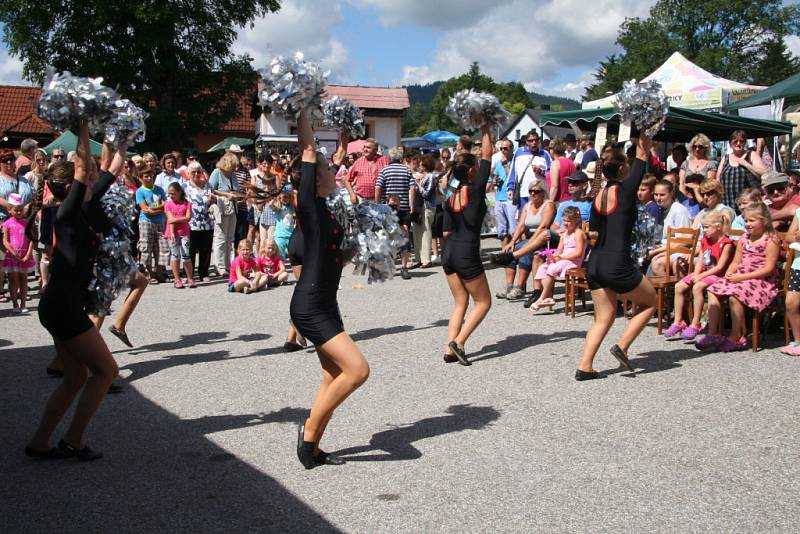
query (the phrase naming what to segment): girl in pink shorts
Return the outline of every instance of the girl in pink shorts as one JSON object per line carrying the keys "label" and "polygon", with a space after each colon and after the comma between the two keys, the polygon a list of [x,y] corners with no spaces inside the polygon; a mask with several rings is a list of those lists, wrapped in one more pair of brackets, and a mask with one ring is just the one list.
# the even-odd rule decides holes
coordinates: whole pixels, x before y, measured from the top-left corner
{"label": "girl in pink shorts", "polygon": [[[703,235],[701,242],[701,255],[699,261],[696,261],[694,272],[689,274],[676,284],[674,293],[675,321],[664,333],[665,337],[672,338],[680,335],[684,340],[691,341],[702,332],[701,319],[705,298],[706,288],[721,279],[732,259],[735,243],[725,235],[727,220],[721,212],[707,212],[702,221]],[[693,308],[692,323],[688,326],[683,318],[686,295],[691,290],[693,298]]]}

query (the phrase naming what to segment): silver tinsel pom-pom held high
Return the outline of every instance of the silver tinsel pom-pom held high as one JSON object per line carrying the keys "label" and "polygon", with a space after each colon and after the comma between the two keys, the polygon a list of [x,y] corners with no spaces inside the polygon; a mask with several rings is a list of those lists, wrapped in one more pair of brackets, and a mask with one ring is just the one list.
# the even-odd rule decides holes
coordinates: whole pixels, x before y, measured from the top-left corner
{"label": "silver tinsel pom-pom held high", "polygon": [[348,245],[353,249],[355,253],[352,259],[356,272],[360,269],[362,274],[367,273],[369,284],[376,281],[383,282],[392,278],[395,272],[395,259],[401,248],[407,244],[407,238],[401,227],[396,213],[387,205],[368,201],[357,204],[354,208],[354,218],[348,237]]}
{"label": "silver tinsel pom-pom held high", "polygon": [[456,92],[450,99],[446,111],[451,120],[463,129],[470,131],[480,130],[485,124],[491,127],[498,126],[504,126],[510,116],[508,112],[503,109],[497,97],[488,93],[477,92],[471,89],[467,89]]}
{"label": "silver tinsel pom-pom held high", "polygon": [[366,131],[363,113],[361,109],[348,100],[338,96],[334,96],[323,104],[322,108],[323,116],[323,124],[327,127],[339,132],[347,132],[351,138],[359,138],[364,136]]}
{"label": "silver tinsel pom-pom held high", "polygon": [[328,72],[323,72],[320,66],[316,63],[305,60],[302,52],[297,52],[294,56],[287,58],[280,56],[275,57],[266,68],[259,71],[265,88],[259,91],[259,105],[269,108],[273,112],[292,118],[296,117],[302,109],[307,107],[317,111],[321,104],[321,97],[325,88]]}
{"label": "silver tinsel pom-pom held high", "polygon": [[111,305],[121,290],[127,286],[130,279],[137,270],[137,266],[130,252],[131,225],[136,215],[136,211],[133,199],[125,187],[114,183],[100,200],[103,211],[111,222],[111,231],[101,238],[94,266],[95,275],[89,284],[90,299],[87,309],[88,313],[104,317],[110,311]]}
{"label": "silver tinsel pom-pom held high", "polygon": [[104,78],[90,78],[74,76],[68,71],[57,73],[50,68],[38,103],[37,114],[59,131],[76,130],[80,119],[87,119],[90,134],[95,135],[104,135],[106,142],[116,146],[125,139],[131,142],[143,141],[145,134],[145,121],[147,114],[143,110],[126,99],[122,99],[116,91],[101,84]]}
{"label": "silver tinsel pom-pom held high", "polygon": [[669,100],[659,83],[655,80],[641,83],[632,80],[623,84],[623,89],[618,95],[614,103],[616,110],[621,114],[623,121],[629,122],[640,131],[644,131],[647,136],[652,138],[660,131],[664,124],[669,110]]}

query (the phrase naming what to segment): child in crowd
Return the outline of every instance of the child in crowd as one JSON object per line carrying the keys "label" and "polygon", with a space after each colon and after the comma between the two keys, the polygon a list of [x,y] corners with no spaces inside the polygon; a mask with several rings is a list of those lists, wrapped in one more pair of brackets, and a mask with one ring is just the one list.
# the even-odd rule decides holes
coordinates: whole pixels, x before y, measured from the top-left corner
{"label": "child in crowd", "polygon": [[166,227],[164,236],[170,242],[171,260],[171,266],[174,278],[174,287],[180,289],[184,287],[180,274],[180,262],[182,259],[188,285],[192,289],[197,287],[193,277],[193,267],[190,252],[190,229],[189,222],[192,216],[192,210],[191,203],[187,200],[184,189],[176,182],[172,182],[168,187],[169,199],[163,208],[166,215]]}
{"label": "child in crowd", "polygon": [[262,243],[259,256],[257,259],[257,268],[259,272],[267,276],[267,286],[271,287],[278,286],[288,281],[288,273],[281,258],[278,247],[274,240],[269,239]]}
{"label": "child in crowd", "polygon": [[[747,349],[745,319],[745,306],[756,311],[763,311],[772,301],[778,293],[776,269],[780,248],[775,237],[770,212],[764,203],[757,203],[750,206],[743,211],[746,233],[738,242],[734,258],[727,270],[724,279],[716,282],[708,287],[708,334],[695,344],[698,349],[719,349],[726,352]],[[730,334],[727,338],[722,335],[720,296],[729,296],[729,305],[732,325]]]}
{"label": "child in crowd", "polygon": [[241,292],[245,294],[257,291],[266,286],[268,277],[258,271],[258,263],[256,259],[253,255],[252,242],[246,239],[239,241],[238,251],[238,255],[233,261],[230,268],[228,292]]}
{"label": "child in crowd", "polygon": [[[696,262],[694,272],[689,274],[676,284],[674,292],[675,322],[664,333],[665,337],[672,338],[681,335],[684,340],[691,341],[701,332],[701,317],[705,301],[705,290],[714,283],[721,280],[733,257],[734,244],[732,240],[725,236],[727,224],[724,215],[719,212],[708,212],[702,222],[704,233],[701,243],[701,255],[700,260]],[[688,326],[683,318],[686,295],[691,290],[693,299],[693,310],[692,323]]]}
{"label": "child in crowd", "polygon": [[661,240],[661,229],[658,223],[660,209],[653,199],[656,180],[655,175],[646,173],[637,191],[637,216],[633,231],[633,237],[631,247],[631,256],[639,267],[646,267],[649,260],[649,251],[659,245]]}
{"label": "child in crowd", "polygon": [[581,229],[582,218],[578,207],[571,206],[564,209],[562,217],[564,231],[561,236],[559,244],[554,254],[547,257],[547,261],[539,267],[535,275],[535,280],[540,280],[542,285],[542,292],[538,300],[531,304],[531,310],[535,312],[544,307],[552,308],[555,303],[552,297],[556,278],[563,278],[568,270],[580,267],[584,258],[586,239],[585,233]]}
{"label": "child in crowd", "polygon": [[290,187],[284,186],[280,195],[270,202],[270,206],[275,215],[276,224],[275,225],[274,240],[278,247],[281,256],[285,261],[288,257],[287,252],[288,244],[295,227],[296,221],[296,214],[293,201],[293,195]]}
{"label": "child in crowd", "polygon": [[800,356],[800,237],[800,207],[795,212],[793,220],[787,234],[787,239],[791,244],[790,246],[794,252],[794,257],[791,267],[785,301],[786,308],[785,312],[790,325],[793,337],[793,341],[789,344],[779,349],[782,353],[793,356]]}
{"label": "child in crowd", "polygon": [[154,184],[154,173],[149,167],[145,167],[140,173],[141,184],[136,193],[136,202],[141,209],[139,219],[139,242],[140,260],[150,274],[150,283],[155,284],[165,281],[165,270],[170,258],[170,250],[164,234],[166,227],[166,218],[164,214],[164,203],[166,199],[166,192],[160,187]]}
{"label": "child in crowd", "polygon": [[[744,218],[741,212],[746,208],[752,204],[761,202],[763,197],[761,190],[757,188],[747,188],[742,191],[737,199],[737,203],[740,214],[735,217],[731,225],[731,230],[745,230],[744,222]],[[740,236],[736,235],[730,238],[738,241]]]}
{"label": "child in crowd", "polygon": [[24,215],[24,206],[22,196],[12,192],[7,198],[9,217],[2,225],[2,244],[5,251],[5,258],[2,264],[3,271],[8,275],[10,290],[10,296],[15,313],[26,313],[30,311],[24,306],[27,299],[27,274],[35,269],[35,261],[33,257],[33,243],[26,234],[27,221]]}
{"label": "child in crowd", "polygon": [[653,174],[647,172],[642,180],[637,192],[637,196],[639,203],[643,206],[645,211],[655,220],[658,220],[659,216],[659,209],[657,204],[654,200],[654,191],[657,181],[657,177]]}

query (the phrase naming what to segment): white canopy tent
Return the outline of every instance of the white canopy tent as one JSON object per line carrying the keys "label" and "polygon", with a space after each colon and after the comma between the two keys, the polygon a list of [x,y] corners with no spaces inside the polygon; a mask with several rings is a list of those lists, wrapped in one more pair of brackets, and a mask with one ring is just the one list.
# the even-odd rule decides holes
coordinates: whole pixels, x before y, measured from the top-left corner
{"label": "white canopy tent", "polygon": [[[692,63],[679,52],[675,52],[667,61],[652,73],[641,81],[657,80],[661,84],[670,100],[670,104],[677,107],[708,111],[720,111],[722,107],[747,97],[766,87],[750,85],[722,78],[711,73]],[[582,103],[582,109],[593,109],[611,106],[618,95],[614,94],[597,100]]]}

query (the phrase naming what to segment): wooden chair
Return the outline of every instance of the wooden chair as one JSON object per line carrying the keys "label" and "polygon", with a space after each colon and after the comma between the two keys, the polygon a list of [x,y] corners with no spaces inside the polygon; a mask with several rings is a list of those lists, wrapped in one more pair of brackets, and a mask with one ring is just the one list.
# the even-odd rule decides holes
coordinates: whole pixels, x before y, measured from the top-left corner
{"label": "wooden chair", "polygon": [[745,231],[746,230],[740,229],[730,229],[727,234],[729,238],[733,239],[735,241],[739,239],[744,235]]}
{"label": "wooden chair", "polygon": [[597,236],[590,235],[588,222],[583,222],[583,229],[588,238],[588,243],[584,256],[584,260],[581,267],[575,269],[571,269],[566,272],[564,281],[565,285],[565,302],[564,311],[565,315],[571,314],[571,317],[575,318],[575,306],[576,290],[580,289],[582,294],[582,298],[584,309],[586,304],[584,295],[584,291],[588,289],[588,283],[586,279],[586,266],[592,247],[596,244]]}
{"label": "wooden chair", "polygon": [[794,251],[789,248],[789,242],[787,239],[787,232],[776,232],[778,239],[779,237],[782,250],[780,257],[786,259],[782,278],[779,282],[779,291],[772,303],[764,310],[760,312],[746,308],[752,315],[751,323],[752,339],[751,348],[752,352],[757,352],[759,347],[760,337],[760,326],[766,311],[775,311],[782,310],[784,319],[784,329],[785,343],[788,344],[790,339],[790,329],[788,323],[788,318],[785,312],[785,299],[788,288],[788,284],[791,273],[791,264],[794,258]]}
{"label": "wooden chair", "polygon": [[[665,305],[673,300],[668,297],[673,294],[674,287],[681,278],[678,274],[671,274],[671,258],[674,253],[686,253],[689,257],[688,265],[693,266],[696,253],[696,247],[699,235],[699,229],[687,228],[667,228],[666,255],[666,275],[648,277],[657,294],[657,334],[662,335]],[[667,321],[671,316],[671,308],[667,313]]]}

